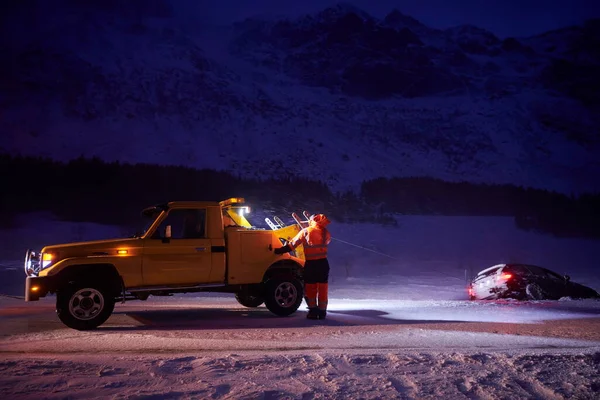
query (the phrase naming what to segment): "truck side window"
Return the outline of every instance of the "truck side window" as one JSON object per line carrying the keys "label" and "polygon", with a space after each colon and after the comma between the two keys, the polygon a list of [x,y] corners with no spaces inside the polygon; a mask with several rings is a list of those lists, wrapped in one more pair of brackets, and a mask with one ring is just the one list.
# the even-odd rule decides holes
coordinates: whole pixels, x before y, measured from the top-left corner
{"label": "truck side window", "polygon": [[166,218],[162,221],[157,231],[153,237],[158,239],[163,237],[167,225],[171,225],[171,239],[186,239],[205,238],[206,209],[174,209],[169,211],[169,213]]}

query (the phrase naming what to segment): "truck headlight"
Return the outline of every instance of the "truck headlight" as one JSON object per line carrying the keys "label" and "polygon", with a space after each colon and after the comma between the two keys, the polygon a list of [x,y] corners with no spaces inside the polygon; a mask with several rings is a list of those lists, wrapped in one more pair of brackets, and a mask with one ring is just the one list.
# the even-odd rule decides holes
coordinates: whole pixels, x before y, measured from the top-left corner
{"label": "truck headlight", "polygon": [[49,267],[55,258],[55,255],[52,253],[42,253],[42,269]]}

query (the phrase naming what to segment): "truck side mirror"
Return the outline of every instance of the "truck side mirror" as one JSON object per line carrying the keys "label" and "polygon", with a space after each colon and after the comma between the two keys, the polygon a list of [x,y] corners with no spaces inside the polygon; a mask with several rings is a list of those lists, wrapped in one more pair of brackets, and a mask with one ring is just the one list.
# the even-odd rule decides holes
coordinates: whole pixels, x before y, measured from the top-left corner
{"label": "truck side mirror", "polygon": [[162,238],[162,243],[170,243],[171,235],[171,225],[167,225],[164,230],[164,234]]}

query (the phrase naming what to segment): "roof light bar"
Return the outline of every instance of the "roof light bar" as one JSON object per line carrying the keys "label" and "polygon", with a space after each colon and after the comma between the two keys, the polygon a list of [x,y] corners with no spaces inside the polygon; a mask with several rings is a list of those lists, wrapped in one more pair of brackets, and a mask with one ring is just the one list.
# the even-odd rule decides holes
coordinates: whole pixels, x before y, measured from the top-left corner
{"label": "roof light bar", "polygon": [[241,204],[245,202],[245,199],[240,197],[234,197],[219,202],[220,206],[229,206],[235,204]]}

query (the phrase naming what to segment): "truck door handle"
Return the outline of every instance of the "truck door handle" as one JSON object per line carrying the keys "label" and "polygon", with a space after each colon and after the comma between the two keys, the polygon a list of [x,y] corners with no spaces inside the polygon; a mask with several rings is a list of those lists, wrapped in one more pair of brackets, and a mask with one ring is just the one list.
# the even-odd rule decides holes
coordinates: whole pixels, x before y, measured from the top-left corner
{"label": "truck door handle", "polygon": [[204,247],[196,247],[195,249],[197,252],[204,251],[207,249]]}

